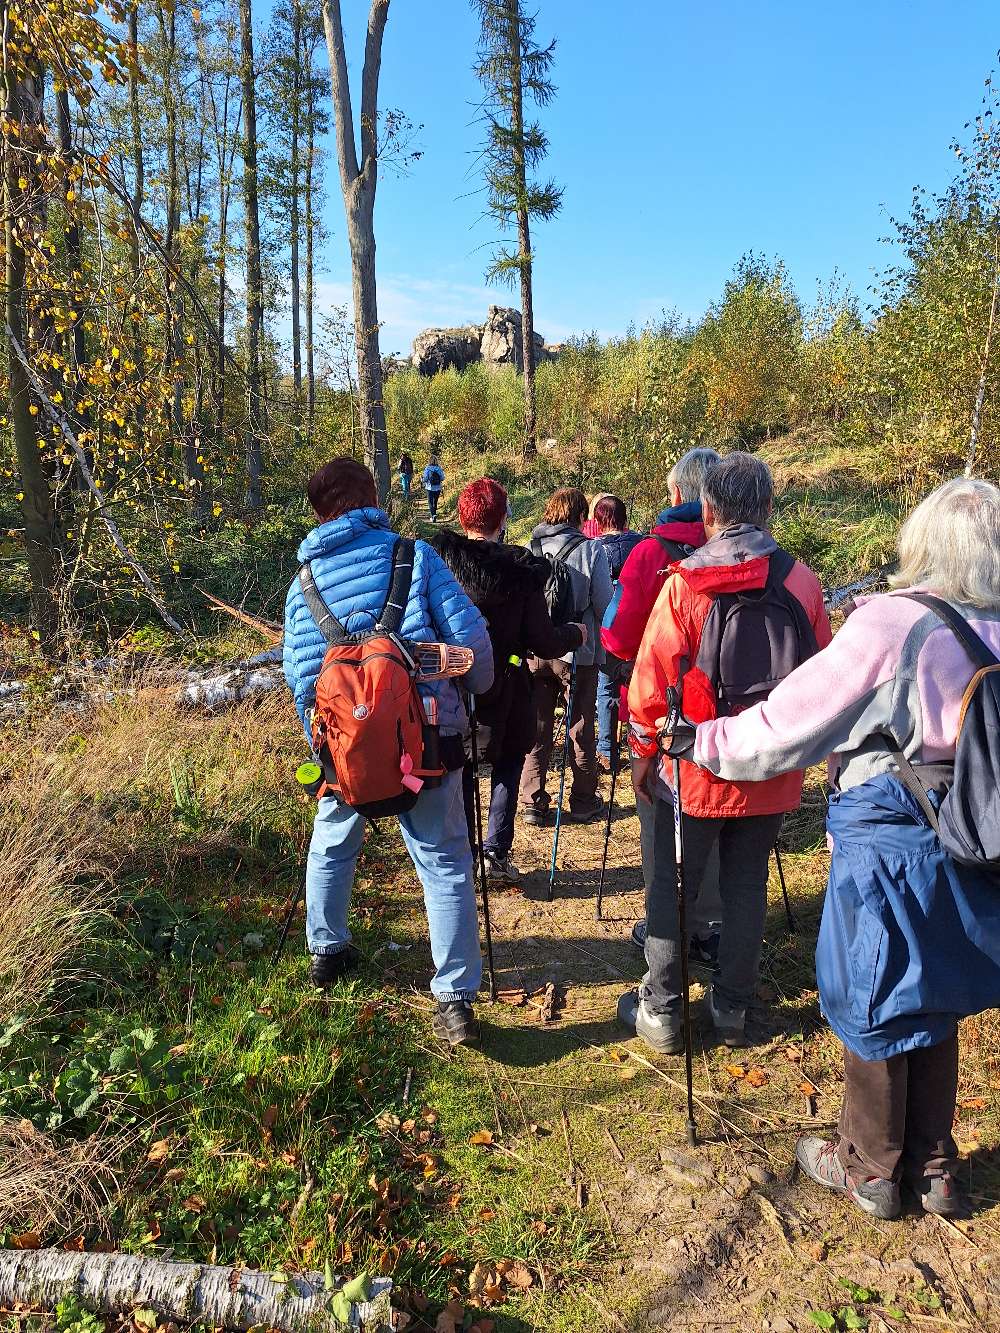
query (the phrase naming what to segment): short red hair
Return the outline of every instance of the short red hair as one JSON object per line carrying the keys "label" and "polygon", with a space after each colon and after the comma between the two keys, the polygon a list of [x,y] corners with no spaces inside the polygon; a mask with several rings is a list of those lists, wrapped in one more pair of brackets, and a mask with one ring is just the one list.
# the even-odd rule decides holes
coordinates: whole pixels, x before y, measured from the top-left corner
{"label": "short red hair", "polygon": [[494,533],[503,527],[508,513],[508,495],[504,487],[493,479],[484,477],[465,485],[458,498],[458,514],[461,525],[465,530],[481,534]]}
{"label": "short red hair", "polygon": [[321,520],[329,521],[351,510],[377,506],[377,492],[373,474],[365,465],[349,457],[338,457],[325,464],[315,471],[309,479],[307,489],[310,503]]}

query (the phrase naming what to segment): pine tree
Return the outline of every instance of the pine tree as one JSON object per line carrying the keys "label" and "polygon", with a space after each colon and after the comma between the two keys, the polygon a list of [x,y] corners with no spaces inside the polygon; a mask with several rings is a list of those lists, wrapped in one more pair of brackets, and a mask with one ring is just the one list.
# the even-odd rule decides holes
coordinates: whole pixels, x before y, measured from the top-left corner
{"label": "pine tree", "polygon": [[532,458],[537,451],[534,326],[533,317],[531,223],[550,219],[560,210],[563,190],[552,181],[540,183],[530,175],[546,155],[549,140],[537,121],[525,122],[526,99],[541,107],[550,102],[556,91],[550,77],[554,59],[555,41],[543,48],[534,43],[535,16],[527,14],[520,0],[471,0],[482,26],[475,71],[485,91],[482,117],[487,131],[483,154],[488,212],[504,232],[516,227],[517,248],[499,243],[486,279],[519,282],[522,320],[523,383],[525,404],[524,455]]}

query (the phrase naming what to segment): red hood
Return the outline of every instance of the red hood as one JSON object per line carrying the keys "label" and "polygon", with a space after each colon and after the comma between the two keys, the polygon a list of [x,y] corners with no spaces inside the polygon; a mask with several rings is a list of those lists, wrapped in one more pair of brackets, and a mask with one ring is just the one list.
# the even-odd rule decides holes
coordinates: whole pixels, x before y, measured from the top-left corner
{"label": "red hood", "polygon": [[718,534],[675,568],[695,592],[706,594],[736,592],[763,588],[767,580],[770,557],[778,548],[772,536],[759,528],[743,525]]}
{"label": "red hood", "polygon": [[672,520],[655,526],[651,529],[651,533],[668,540],[697,548],[702,547],[706,541],[706,535],[702,521],[682,521]]}

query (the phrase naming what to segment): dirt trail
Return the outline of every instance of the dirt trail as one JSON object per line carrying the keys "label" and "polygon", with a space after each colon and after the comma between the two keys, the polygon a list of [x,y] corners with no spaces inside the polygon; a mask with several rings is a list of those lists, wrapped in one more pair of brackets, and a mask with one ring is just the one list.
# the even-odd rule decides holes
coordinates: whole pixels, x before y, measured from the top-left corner
{"label": "dirt trail", "polygon": [[[700,1029],[695,1059],[702,1143],[692,1155],[683,1144],[683,1061],[656,1057],[614,1025],[617,999],[642,973],[642,960],[627,938],[642,909],[638,822],[627,781],[620,783],[611,840],[603,920],[595,920],[594,906],[605,824],[563,825],[555,899],[546,901],[551,831],[518,827],[513,855],[524,876],[521,889],[491,893],[498,984],[503,992],[530,991],[555,982],[560,1003],[552,1022],[539,1022],[540,994],[523,1006],[485,1008],[484,1062],[510,1081],[526,1063],[534,1067],[517,1096],[519,1116],[554,1122],[566,1115],[567,1149],[575,1155],[577,1200],[611,1231],[617,1255],[603,1278],[616,1303],[606,1322],[613,1328],[712,1329],[740,1324],[774,1333],[816,1328],[810,1312],[831,1312],[843,1327],[997,1328],[999,1313],[1000,1174],[989,1153],[974,1153],[968,1169],[980,1193],[975,1220],[955,1226],[913,1211],[902,1223],[879,1223],[792,1175],[794,1141],[800,1131],[821,1132],[835,1120],[839,1102],[839,1051],[817,1012],[811,958],[826,860],[820,852],[786,858],[802,936],[786,937],[777,885],[773,884],[762,993],[766,1013],[756,1047],[738,1053],[713,1047],[710,1034]],[[552,1154],[563,1154],[557,1129],[548,1141]],[[701,995],[704,976],[695,972],[694,995]],[[853,1325],[850,1307],[867,1323]]]}

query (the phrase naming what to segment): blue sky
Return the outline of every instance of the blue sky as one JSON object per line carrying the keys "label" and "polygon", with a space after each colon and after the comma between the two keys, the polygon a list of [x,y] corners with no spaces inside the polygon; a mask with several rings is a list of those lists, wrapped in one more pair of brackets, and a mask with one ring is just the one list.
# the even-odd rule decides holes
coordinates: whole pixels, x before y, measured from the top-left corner
{"label": "blue sky", "polygon": [[[718,0],[714,4],[683,0],[536,0],[539,38],[557,37],[556,100],[540,114],[552,144],[547,167],[566,191],[562,213],[536,231],[535,326],[551,341],[592,329],[610,336],[669,307],[695,317],[717,296],[739,256],[750,249],[784,258],[800,295],[808,301],[836,269],[861,298],[891,253],[879,240],[890,231],[889,216],[907,210],[913,186],[943,187],[953,171],[947,144],[976,110],[1000,40],[1000,13],[994,0]],[[481,131],[474,121],[478,87],[470,71],[478,29],[466,0],[392,0],[384,47],[381,104],[402,107],[420,125],[423,157],[405,178],[387,175],[380,184],[376,218],[383,351],[408,352],[413,333],[428,325],[482,320],[489,302],[514,303],[503,288],[487,288],[483,276],[493,230],[483,215],[474,159]],[[323,301],[348,300],[350,271],[335,164],[330,160]],[[368,0],[343,0],[353,78],[360,72]]]}

